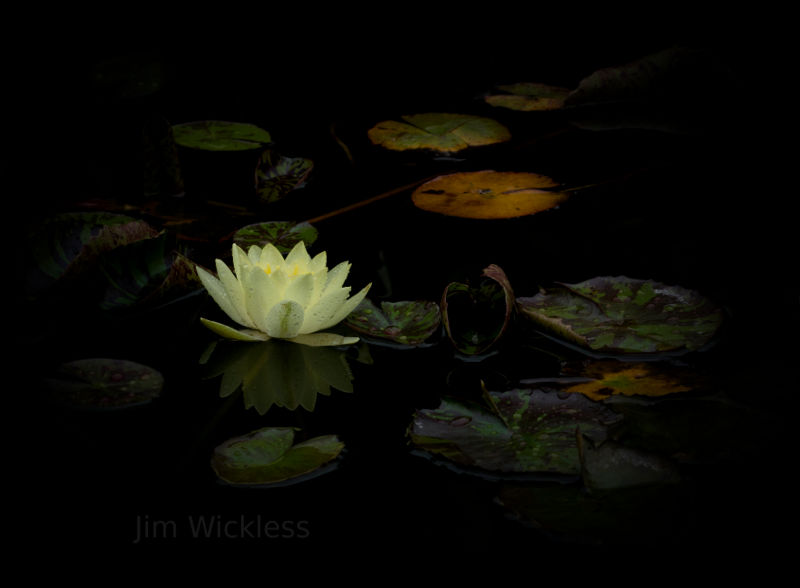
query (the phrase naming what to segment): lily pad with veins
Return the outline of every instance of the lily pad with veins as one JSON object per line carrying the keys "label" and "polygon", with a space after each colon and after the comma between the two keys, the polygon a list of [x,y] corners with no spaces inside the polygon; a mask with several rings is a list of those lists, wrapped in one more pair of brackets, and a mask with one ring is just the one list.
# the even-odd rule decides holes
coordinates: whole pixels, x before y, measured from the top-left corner
{"label": "lily pad with veins", "polygon": [[313,168],[312,160],[299,157],[292,158],[281,155],[267,148],[260,156],[255,173],[255,186],[258,197],[264,202],[275,202],[287,196],[290,192],[303,187]]}
{"label": "lily pad with veins", "polygon": [[441,322],[441,316],[439,305],[434,302],[426,301],[416,301],[382,302],[380,308],[368,299],[364,299],[359,305],[345,320],[346,324],[353,329],[367,336],[412,346],[422,344],[438,330]]}
{"label": "lily pad with veins", "polygon": [[424,409],[416,412],[409,430],[410,441],[418,448],[462,466],[477,468],[493,472],[579,475],[581,468],[577,432],[599,444],[606,439],[608,427],[621,418],[604,406],[577,395],[560,396],[556,393],[529,389],[515,389],[504,392],[486,392],[486,405],[445,397],[437,409]]}
{"label": "lily pad with veins", "polygon": [[284,221],[271,221],[262,223],[256,223],[240,228],[234,235],[234,242],[246,251],[250,246],[255,245],[262,247],[267,243],[271,243],[283,254],[287,254],[298,242],[303,241],[306,246],[311,246],[316,240],[318,236],[317,229],[307,222]]}
{"label": "lily pad with veins", "polygon": [[372,143],[391,150],[400,151],[419,149],[426,149],[444,153],[454,153],[470,147],[483,146],[508,141],[511,137],[509,130],[503,125],[493,119],[471,115],[444,113],[426,113],[402,116],[402,121],[388,120],[380,122],[368,130],[368,137]]}
{"label": "lily pad with veins", "polygon": [[708,299],[696,292],[677,286],[671,286],[648,280],[621,277],[598,277],[575,284],[562,284],[531,297],[517,298],[517,306],[522,313],[541,327],[572,343],[592,351],[614,354],[684,352],[698,349],[709,343],[721,325],[723,312]]}

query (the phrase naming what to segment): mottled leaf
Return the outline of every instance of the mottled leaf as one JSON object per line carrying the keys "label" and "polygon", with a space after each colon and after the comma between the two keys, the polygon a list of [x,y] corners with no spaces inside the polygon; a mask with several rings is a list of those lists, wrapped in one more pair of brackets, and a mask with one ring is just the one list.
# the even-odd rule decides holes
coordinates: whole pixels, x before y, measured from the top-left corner
{"label": "mottled leaf", "polygon": [[678,483],[681,479],[676,462],[659,455],[608,441],[596,447],[590,443],[579,443],[582,471],[582,479],[585,487],[596,490],[606,490],[649,485]]}
{"label": "mottled leaf", "polygon": [[271,141],[270,133],[253,124],[212,120],[197,121],[173,125],[173,134],[175,142],[180,146],[211,151],[239,151],[260,148]]}
{"label": "mottled leaf", "polygon": [[410,439],[416,447],[460,465],[505,473],[542,473],[576,475],[580,474],[580,462],[576,435],[578,431],[595,441],[600,442],[606,438],[607,427],[620,419],[608,409],[579,395],[570,395],[563,398],[555,393],[532,390],[517,389],[504,392],[487,392],[488,406],[445,397],[438,408],[416,411],[409,432]]}
{"label": "mottled leaf", "polygon": [[220,479],[230,484],[239,485],[268,485],[295,479],[319,470],[338,456],[344,448],[344,444],[334,435],[319,436],[293,445],[295,429],[284,427],[266,427],[252,432],[246,435],[230,439],[215,448],[211,461],[212,468]]}
{"label": "mottled leaf", "polygon": [[499,172],[488,170],[486,171],[456,173],[438,177],[419,186],[412,194],[412,200],[416,206],[424,210],[457,217],[483,219],[493,219],[512,218],[530,215],[553,208],[566,201],[568,197],[567,193],[550,190],[559,186],[552,178],[538,174],[518,172]]}
{"label": "mottled leaf", "polygon": [[593,351],[614,354],[670,352],[696,350],[708,343],[721,325],[722,313],[712,302],[697,293],[678,286],[670,286],[647,280],[620,277],[599,277],[575,284],[563,284],[532,297],[517,298],[518,307],[522,313],[544,329],[554,332],[558,336]]}
{"label": "mottled leaf", "polygon": [[509,140],[511,136],[507,128],[493,119],[471,115],[443,113],[426,113],[400,117],[404,122],[391,120],[383,121],[377,124],[368,131],[368,136],[372,143],[388,149],[400,151],[418,149],[426,149],[444,153],[451,153],[460,151],[470,147],[489,145]]}
{"label": "mottled leaf", "polygon": [[292,191],[303,187],[313,168],[313,163],[310,159],[286,157],[268,149],[262,152],[257,165],[255,175],[255,187],[258,197],[265,202],[274,202],[283,198]]}
{"label": "mottled leaf", "polygon": [[600,360],[584,363],[579,367],[573,367],[566,372],[582,376],[586,381],[571,384],[563,387],[565,393],[580,393],[593,400],[603,400],[613,395],[658,397],[693,390],[699,383],[700,378],[687,370],[651,362],[623,362],[612,360]]}
{"label": "mottled leaf", "polygon": [[303,241],[307,247],[311,245],[316,241],[318,234],[317,230],[307,222],[281,221],[272,221],[268,222],[251,224],[240,229],[233,235],[234,242],[246,250],[253,245],[263,246],[267,243],[272,243],[284,254],[288,253],[296,243]]}
{"label": "mottled leaf", "polygon": [[72,406],[88,409],[106,409],[123,408],[148,403],[159,396],[163,387],[163,377],[159,372],[147,366],[132,361],[101,358],[92,358],[63,363],[47,381],[50,390],[58,400]]}
{"label": "mottled leaf", "polygon": [[379,339],[385,339],[405,345],[418,345],[422,343],[437,331],[441,322],[441,313],[437,303],[426,301],[418,301],[382,302],[380,309],[368,299],[364,299],[345,321],[347,325],[362,334]]}
{"label": "mottled leaf", "polygon": [[503,107],[518,111],[537,111],[556,110],[564,107],[564,101],[571,91],[571,89],[544,84],[528,82],[497,86],[498,93],[493,93],[485,97],[485,101],[492,106]]}

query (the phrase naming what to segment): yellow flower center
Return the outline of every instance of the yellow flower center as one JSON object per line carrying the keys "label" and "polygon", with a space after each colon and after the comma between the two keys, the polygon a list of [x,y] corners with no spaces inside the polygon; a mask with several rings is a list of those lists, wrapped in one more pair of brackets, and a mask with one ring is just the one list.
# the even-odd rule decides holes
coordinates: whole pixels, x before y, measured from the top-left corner
{"label": "yellow flower center", "polygon": [[[295,277],[299,275],[300,271],[299,264],[295,264],[289,269],[284,270],[289,277]],[[272,266],[269,262],[264,269],[264,272],[268,275],[278,271],[282,267],[279,265]]]}

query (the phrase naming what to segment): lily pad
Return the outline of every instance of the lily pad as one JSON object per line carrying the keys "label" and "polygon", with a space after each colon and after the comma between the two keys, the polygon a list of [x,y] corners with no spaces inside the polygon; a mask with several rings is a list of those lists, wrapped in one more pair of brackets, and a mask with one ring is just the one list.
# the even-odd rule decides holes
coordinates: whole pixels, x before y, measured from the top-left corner
{"label": "lily pad", "polygon": [[265,427],[242,436],[230,439],[215,448],[211,461],[212,467],[218,477],[225,482],[235,485],[268,485],[295,479],[318,470],[336,458],[344,448],[344,444],[334,435],[319,436],[294,445],[295,428],[282,427]]}
{"label": "lily pad", "polygon": [[454,153],[470,147],[483,146],[507,141],[512,137],[507,128],[493,119],[471,115],[443,113],[426,113],[402,116],[404,122],[392,120],[383,121],[377,124],[368,131],[368,137],[373,144],[392,150],[401,151],[419,149],[426,149],[444,153]]}
{"label": "lily pad", "polygon": [[439,307],[435,302],[421,301],[382,302],[380,309],[368,299],[364,299],[354,311],[346,318],[345,323],[353,329],[367,336],[388,340],[405,345],[420,345],[436,332],[441,322],[441,315]]}
{"label": "lily pad", "polygon": [[258,197],[264,202],[274,202],[283,198],[291,192],[304,186],[313,168],[313,161],[305,158],[293,158],[284,156],[268,149],[261,153],[255,172],[255,187]]}
{"label": "lily pad", "polygon": [[563,388],[563,392],[582,394],[593,400],[600,401],[608,398],[613,395],[659,397],[693,390],[699,379],[695,374],[690,374],[685,370],[650,362],[621,362],[613,360],[590,361],[579,369],[571,370],[585,377],[586,381],[572,384]]}
{"label": "lily pad", "polygon": [[412,194],[412,200],[417,207],[427,211],[464,218],[485,219],[497,219],[512,218],[530,215],[554,208],[568,199],[568,193],[549,190],[559,185],[552,179],[540,174],[520,172],[499,172],[488,170],[484,171],[456,173],[438,177],[419,186]]}
{"label": "lily pad", "polygon": [[722,313],[718,307],[698,293],[678,286],[670,286],[648,280],[621,277],[599,277],[575,284],[562,284],[548,291],[543,291],[535,296],[517,299],[518,307],[522,313],[543,328],[570,342],[592,351],[612,354],[685,352],[698,349],[709,343],[721,325]]}
{"label": "lily pad", "polygon": [[157,237],[160,233],[147,223],[126,215],[102,212],[86,213],[63,213],[47,219],[31,233],[29,238],[32,270],[28,276],[28,285],[32,291],[39,292],[55,284],[69,282],[95,270],[103,254],[130,244]]}
{"label": "lily pad", "polygon": [[204,120],[173,125],[173,134],[175,142],[181,146],[196,149],[211,151],[240,151],[261,148],[272,141],[268,132],[253,124],[212,120]]}
{"label": "lily pad", "polygon": [[318,395],[329,396],[332,388],[348,393],[353,391],[353,375],[343,351],[329,347],[314,347],[272,340],[261,343],[228,343],[216,345],[203,359],[206,379],[221,376],[220,397],[228,397],[241,387],[246,409],[253,408],[261,415],[265,414],[274,406],[295,410],[300,406],[309,412],[314,411]]}
{"label": "lily pad", "polygon": [[303,241],[307,247],[312,245],[318,237],[318,231],[310,224],[306,222],[282,221],[273,221],[248,225],[236,231],[233,238],[234,242],[245,250],[254,244],[262,247],[267,243],[272,243],[281,253],[286,254],[299,242]]}
{"label": "lily pad", "polygon": [[493,93],[485,97],[485,101],[491,106],[502,107],[518,111],[540,111],[555,110],[563,108],[565,100],[572,90],[567,88],[532,82],[524,82],[513,84],[497,86],[497,90],[501,93]]}
{"label": "lily pad", "polygon": [[452,398],[444,398],[438,408],[416,411],[409,432],[410,439],[416,447],[459,465],[501,473],[554,474],[576,476],[580,474],[581,468],[577,437],[577,431],[596,442],[601,442],[606,438],[608,426],[619,420],[618,416],[602,405],[578,395],[570,395],[563,398],[555,393],[524,389],[516,389],[505,392],[486,392],[488,406]]}
{"label": "lily pad", "polygon": [[125,408],[148,403],[159,396],[163,387],[163,376],[157,371],[147,366],[132,361],[101,358],[90,358],[65,363],[61,365],[53,376],[47,379],[48,388],[59,400],[71,406],[87,409],[108,409]]}
{"label": "lily pad", "polygon": [[441,306],[443,323],[448,337],[459,352],[471,356],[488,352],[501,338],[509,326],[514,308],[514,295],[510,284],[503,270],[499,266],[492,264],[483,270],[479,283],[473,287],[468,284],[456,282],[448,284],[443,294]]}
{"label": "lily pad", "polygon": [[672,484],[680,481],[681,477],[675,462],[657,454],[608,441],[596,447],[589,443],[579,443],[582,468],[582,478],[585,487],[595,490],[605,490],[662,484]]}

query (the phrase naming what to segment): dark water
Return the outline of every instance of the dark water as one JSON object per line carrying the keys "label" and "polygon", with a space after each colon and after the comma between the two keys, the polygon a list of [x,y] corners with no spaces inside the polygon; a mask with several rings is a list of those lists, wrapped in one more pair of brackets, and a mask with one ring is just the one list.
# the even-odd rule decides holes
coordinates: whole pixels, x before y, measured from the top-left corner
{"label": "dark water", "polygon": [[[368,361],[354,347],[346,351],[355,390],[317,397],[314,410],[273,408],[261,416],[239,393],[220,399],[218,379],[204,379],[200,358],[215,337],[196,320],[217,311],[202,295],[147,314],[109,317],[66,306],[48,314],[35,307],[18,368],[26,373],[22,413],[33,420],[9,447],[27,466],[10,481],[26,496],[43,495],[25,510],[24,527],[31,541],[68,547],[101,546],[248,545],[333,551],[388,549],[434,554],[441,549],[488,551],[518,548],[704,548],[711,545],[749,549],[776,545],[788,512],[788,426],[798,305],[790,228],[770,172],[772,165],[756,115],[731,122],[736,101],[680,105],[672,116],[690,117],[702,127],[687,135],[640,129],[586,131],[573,128],[560,116],[491,111],[476,98],[491,84],[525,79],[571,85],[598,68],[638,57],[662,40],[639,40],[636,46],[575,47],[559,59],[525,64],[475,52],[471,63],[452,55],[390,55],[391,76],[365,59],[333,53],[313,65],[281,62],[271,70],[254,56],[240,60],[212,51],[144,52],[169,73],[162,91],[124,100],[96,94],[85,84],[78,95],[79,114],[66,126],[86,131],[58,162],[64,191],[41,201],[49,206],[22,205],[29,219],[96,200],[132,203],[131,214],[138,215],[137,142],[141,125],[163,117],[174,123],[206,118],[249,121],[269,130],[279,150],[317,162],[312,182],[292,199],[264,208],[253,203],[240,158],[186,159],[184,195],[163,197],[177,215],[210,215],[208,238],[184,242],[192,259],[207,266],[231,246],[221,238],[248,221],[307,219],[431,175],[453,171],[492,169],[541,172],[574,187],[600,182],[600,186],[575,193],[560,209],[521,219],[480,221],[441,217],[414,208],[406,192],[320,223],[315,251],[327,250],[330,261],[352,261],[349,283],[356,289],[372,281],[374,298],[439,300],[448,282],[475,278],[489,263],[503,267],[519,297],[555,281],[574,282],[601,275],[628,275],[696,289],[726,310],[725,326],[712,349],[680,358],[685,365],[711,376],[713,398],[723,397],[736,408],[733,422],[699,414],[697,427],[719,428],[710,445],[680,464],[684,482],[667,488],[626,490],[606,495],[586,493],[579,484],[493,479],[444,467],[412,451],[406,433],[415,410],[436,407],[444,394],[476,396],[481,379],[489,386],[514,387],[520,379],[554,376],[558,367],[552,355],[535,350],[518,331],[483,362],[464,362],[440,334],[436,346],[407,350],[368,345]],[[338,434],[347,447],[335,470],[295,484],[263,489],[232,488],[218,482],[208,462],[213,448],[227,439],[267,425],[300,427],[304,436]],[[449,160],[385,153],[367,144],[365,131],[377,121],[423,110],[453,110],[493,116],[513,129],[514,143]],[[38,380],[61,362],[86,357],[118,357],[152,366],[165,376],[161,398],[146,406],[111,412],[72,411],[50,402]],[[258,210],[246,218],[204,206],[208,199]],[[355,157],[352,165],[331,134],[331,126]],[[74,62],[76,77],[95,62]],[[749,64],[734,60],[734,73],[741,75]],[[567,358],[581,355],[555,345]]]}

